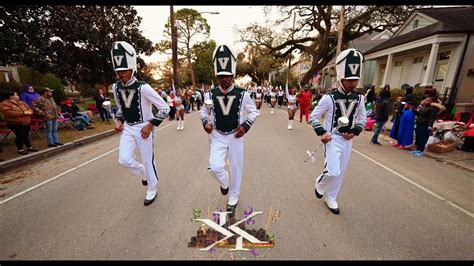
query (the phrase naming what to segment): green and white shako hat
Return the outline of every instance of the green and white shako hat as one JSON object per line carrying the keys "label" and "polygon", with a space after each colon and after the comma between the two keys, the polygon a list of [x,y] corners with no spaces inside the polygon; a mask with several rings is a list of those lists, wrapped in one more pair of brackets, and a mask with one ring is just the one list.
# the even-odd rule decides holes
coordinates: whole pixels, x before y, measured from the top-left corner
{"label": "green and white shako hat", "polygon": [[216,76],[221,75],[231,75],[235,76],[236,72],[236,55],[232,48],[226,44],[222,44],[217,46],[213,53],[213,61],[215,73]]}
{"label": "green and white shako hat", "polygon": [[362,71],[362,63],[364,58],[362,53],[356,49],[347,49],[343,51],[337,56],[336,61],[336,68],[337,78],[340,82],[343,79],[360,79]]}
{"label": "green and white shako hat", "polygon": [[113,44],[111,51],[111,55],[114,71],[126,70],[131,69],[134,75],[137,71],[137,55],[135,49],[129,43],[122,41],[118,41]]}

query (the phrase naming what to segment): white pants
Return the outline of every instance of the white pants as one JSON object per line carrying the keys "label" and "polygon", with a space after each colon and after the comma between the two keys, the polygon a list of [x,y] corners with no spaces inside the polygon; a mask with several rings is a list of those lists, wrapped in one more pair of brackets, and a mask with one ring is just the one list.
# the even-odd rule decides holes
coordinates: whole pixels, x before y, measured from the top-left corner
{"label": "white pants", "polygon": [[337,196],[341,187],[344,176],[344,174],[348,164],[352,147],[352,140],[345,140],[342,135],[332,134],[331,141],[326,144],[325,153],[325,168],[322,174],[316,178],[316,184],[319,192],[324,194],[328,199],[336,201]]}
{"label": "white pants", "polygon": [[[209,159],[210,171],[213,176],[219,183],[222,188],[226,188],[230,187],[228,203],[230,205],[234,205],[238,202],[242,177],[243,167],[243,141],[244,137],[239,138],[235,138],[234,134],[224,135],[215,130],[214,129],[210,135],[210,155]],[[226,155],[228,156],[230,172],[231,173],[228,174],[225,168],[225,163]],[[229,175],[230,174],[230,180],[229,179]]]}
{"label": "white pants", "polygon": [[[143,123],[131,126],[125,123],[123,132],[120,139],[119,152],[119,162],[122,166],[127,167],[135,176],[145,176],[148,183],[148,189],[152,190],[156,189],[158,178],[157,169],[154,160],[154,155],[153,148],[155,133],[155,128],[146,140],[142,138],[140,131],[147,123]],[[137,161],[134,154],[134,151],[137,146],[140,152],[140,155],[143,161],[143,164]]]}

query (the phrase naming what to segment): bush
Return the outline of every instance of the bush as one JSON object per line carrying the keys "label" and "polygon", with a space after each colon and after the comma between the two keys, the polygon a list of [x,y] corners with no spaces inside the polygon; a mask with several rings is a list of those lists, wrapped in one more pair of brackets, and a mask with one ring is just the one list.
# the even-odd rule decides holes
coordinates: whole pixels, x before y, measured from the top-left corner
{"label": "bush", "polygon": [[414,97],[414,101],[415,105],[419,105],[421,102],[425,97],[425,89],[421,88],[417,88],[413,90]]}
{"label": "bush", "polygon": [[20,94],[23,90],[23,88],[20,83],[15,82],[17,81],[11,80],[8,82],[0,82],[0,91],[8,91],[6,90],[17,92],[17,94]]}
{"label": "bush", "polygon": [[397,97],[401,96],[403,98],[405,95],[405,90],[404,90],[397,88],[392,88],[394,89],[390,89],[391,95],[390,100],[391,102],[395,102],[397,99]]}

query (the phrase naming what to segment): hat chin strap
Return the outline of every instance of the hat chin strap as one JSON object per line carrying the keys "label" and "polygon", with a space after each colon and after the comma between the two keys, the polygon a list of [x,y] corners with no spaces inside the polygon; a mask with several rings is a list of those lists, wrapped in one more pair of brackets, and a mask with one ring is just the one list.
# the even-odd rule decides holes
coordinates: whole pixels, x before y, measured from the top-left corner
{"label": "hat chin strap", "polygon": [[132,84],[137,80],[135,76],[136,70],[132,69],[130,70],[132,70],[132,74],[130,80],[128,81],[124,84],[121,80],[118,74],[116,73],[118,72],[115,72],[116,76],[124,87],[130,86]]}
{"label": "hat chin strap", "polygon": [[[344,92],[347,94],[348,93],[345,87],[343,86],[342,79],[337,79],[338,83],[341,88],[343,88]],[[360,80],[360,78],[358,81],[358,85]]]}

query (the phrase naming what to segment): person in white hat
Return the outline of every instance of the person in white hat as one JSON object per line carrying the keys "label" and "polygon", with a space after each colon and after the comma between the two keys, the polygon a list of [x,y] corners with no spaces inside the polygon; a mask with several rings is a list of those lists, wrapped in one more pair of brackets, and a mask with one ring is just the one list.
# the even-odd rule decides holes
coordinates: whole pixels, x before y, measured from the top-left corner
{"label": "person in white hat", "polygon": [[[365,109],[364,96],[358,93],[353,91],[358,85],[362,69],[363,56],[357,49],[348,49],[341,52],[336,59],[336,68],[338,88],[330,93],[323,96],[310,115],[310,121],[317,135],[321,136],[321,141],[326,144],[325,153],[325,168],[322,174],[316,178],[315,187],[315,193],[317,198],[322,198],[323,196],[327,206],[333,214],[339,214],[340,210],[336,199],[338,195],[350,157],[352,146],[352,139],[360,134],[364,127],[366,122],[366,113]],[[340,127],[334,134],[329,133],[338,126],[338,119],[341,117],[347,117],[349,121],[347,126]],[[324,115],[324,124],[321,124],[320,119]]]}
{"label": "person in white hat", "polygon": [[[137,55],[135,50],[129,43],[122,41],[118,41],[113,44],[111,51],[111,55],[113,67],[119,81],[113,84],[112,89],[116,104],[118,109],[116,119],[115,130],[122,133],[119,146],[119,163],[129,169],[134,175],[142,177],[142,184],[148,187],[144,203],[145,206],[150,205],[155,199],[157,195],[156,187],[158,182],[158,176],[154,158],[153,146],[155,135],[154,128],[160,125],[169,113],[170,109],[168,105],[156,91],[148,84],[138,80],[135,76],[137,72]],[[143,163],[138,162],[134,155],[134,151],[138,146]],[[156,116],[153,115],[152,108],[153,104],[158,110]]]}
{"label": "person in white hat", "polygon": [[[229,192],[227,211],[234,213],[238,203],[243,170],[243,158],[244,136],[256,120],[257,112],[255,104],[251,98],[249,92],[233,83],[233,79],[236,73],[236,55],[230,47],[226,45],[218,45],[213,54],[213,59],[215,74],[217,78],[218,85],[205,94],[205,104],[201,110],[201,121],[205,131],[210,135],[210,151],[209,160],[210,172],[215,179],[219,182],[221,193],[226,196]],[[228,156],[230,169],[230,175],[225,168],[225,163],[226,155]],[[212,100],[212,104],[208,103]]]}

